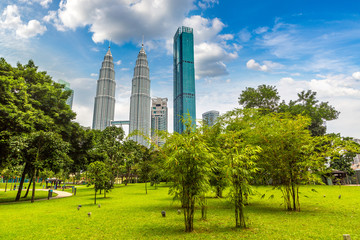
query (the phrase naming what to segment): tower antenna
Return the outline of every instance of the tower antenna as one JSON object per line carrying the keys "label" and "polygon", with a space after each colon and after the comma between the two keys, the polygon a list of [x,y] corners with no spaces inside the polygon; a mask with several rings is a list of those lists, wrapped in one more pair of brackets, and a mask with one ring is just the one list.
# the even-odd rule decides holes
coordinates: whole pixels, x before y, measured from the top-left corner
{"label": "tower antenna", "polygon": [[143,44],[144,42],[144,35],[142,35],[142,47],[145,45]]}
{"label": "tower antenna", "polygon": [[111,44],[111,39],[110,37],[109,43],[109,47],[107,48],[110,48]]}

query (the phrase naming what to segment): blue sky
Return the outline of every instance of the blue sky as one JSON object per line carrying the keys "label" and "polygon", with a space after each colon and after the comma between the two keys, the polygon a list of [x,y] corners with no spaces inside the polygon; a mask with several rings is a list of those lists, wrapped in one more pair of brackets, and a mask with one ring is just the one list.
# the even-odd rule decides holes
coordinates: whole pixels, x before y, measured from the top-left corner
{"label": "blue sky", "polygon": [[25,63],[32,58],[41,69],[48,72],[55,80],[62,79],[69,82],[75,91],[73,109],[77,114],[77,121],[86,126],[91,126],[96,83],[103,58],[111,40],[111,49],[114,59],[117,85],[115,115],[116,120],[128,120],[132,74],[143,34],[145,49],[149,61],[152,97],[167,97],[169,101],[169,127],[172,132],[172,38],[178,27],[182,25],[194,27],[197,117],[201,119],[201,114],[210,110],[218,110],[221,114],[238,106],[238,95],[247,87],[256,87],[261,84],[275,85],[283,100],[296,99],[297,92],[310,89],[317,92],[319,101],[327,101],[341,112],[339,119],[327,122],[328,132],[340,133],[344,136],[360,137],[360,53],[360,3],[356,1],[283,1],[279,1],[163,0],[2,0],[0,4],[0,55],[13,65],[17,62]]}

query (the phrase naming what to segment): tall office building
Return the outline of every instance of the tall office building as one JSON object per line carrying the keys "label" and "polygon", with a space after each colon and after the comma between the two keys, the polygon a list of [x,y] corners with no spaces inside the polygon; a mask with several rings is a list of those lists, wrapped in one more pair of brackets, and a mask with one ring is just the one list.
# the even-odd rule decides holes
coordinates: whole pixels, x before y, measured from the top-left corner
{"label": "tall office building", "polygon": [[97,89],[94,106],[93,121],[92,129],[104,130],[108,126],[110,126],[111,121],[114,120],[115,100],[115,90],[116,86],[115,77],[113,58],[109,46],[109,48],[104,58],[97,83]]}
{"label": "tall office building", "polygon": [[191,28],[182,26],[178,28],[178,29],[174,36],[173,53],[173,73],[174,95],[173,93],[174,101],[174,132],[182,133],[185,129],[185,125],[181,122],[182,118],[189,114],[194,125],[196,120],[195,85],[194,54],[193,28]]}
{"label": "tall office building", "polygon": [[166,98],[152,98],[151,117],[151,137],[153,141],[154,142],[158,145],[160,146],[164,144],[164,141],[157,136],[156,134],[156,130],[161,131],[167,131],[168,129],[168,109],[167,105],[168,99]]}
{"label": "tall office building", "polygon": [[202,114],[202,117],[205,124],[209,126],[213,126],[214,125],[216,121],[219,116],[219,112],[214,110],[210,111],[209,111]]}
{"label": "tall office building", "polygon": [[59,82],[61,84],[65,85],[64,90],[71,91],[71,95],[68,98],[66,102],[66,104],[68,104],[72,110],[73,99],[74,95],[74,89],[73,91],[70,87],[70,83],[60,79]]}
{"label": "tall office building", "polygon": [[[132,89],[130,101],[130,121],[129,132],[131,133],[135,130],[139,131],[146,136],[150,137],[150,85],[149,70],[147,58],[143,45],[137,57],[136,64],[134,70],[134,75],[132,81]],[[145,146],[149,146],[147,142],[141,135],[135,135],[129,138]]]}

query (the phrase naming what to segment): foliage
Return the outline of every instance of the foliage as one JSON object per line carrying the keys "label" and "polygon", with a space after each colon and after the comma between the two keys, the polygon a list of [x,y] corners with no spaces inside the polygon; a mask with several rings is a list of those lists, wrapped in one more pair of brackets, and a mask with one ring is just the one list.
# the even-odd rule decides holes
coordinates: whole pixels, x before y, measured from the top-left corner
{"label": "foliage", "polygon": [[164,154],[166,157],[166,166],[170,174],[173,185],[170,189],[170,192],[180,199],[184,211],[185,231],[188,232],[193,232],[193,224],[195,208],[197,200],[201,197],[208,191],[210,167],[210,160],[213,156],[210,152],[208,147],[205,142],[199,129],[194,129],[189,116],[183,121],[187,129],[181,134],[175,132],[167,137],[165,145],[163,147]]}
{"label": "foliage", "polygon": [[88,173],[89,181],[88,186],[93,185],[94,185],[95,196],[94,200],[94,204],[96,204],[96,194],[98,190],[106,190],[108,182],[110,182],[110,179],[108,171],[104,162],[96,161],[94,162],[89,164],[88,169]]}
{"label": "foliage", "polygon": [[275,86],[273,86],[262,84],[264,85],[259,85],[257,89],[256,89],[249,87],[242,91],[239,98],[239,104],[244,106],[244,108],[257,108],[262,109],[266,112],[273,112],[277,110],[280,97],[277,90]]}
{"label": "foliage", "polygon": [[354,141],[353,140],[352,138],[346,137],[342,137],[341,138],[339,134],[330,134],[329,137],[331,137],[331,145],[333,149],[333,153],[330,159],[330,169],[333,170],[337,170],[344,171],[350,176],[354,175],[354,171],[351,167],[355,157],[358,154],[360,154],[360,145]]}
{"label": "foliage", "polygon": [[323,102],[319,103],[316,99],[316,92],[310,90],[306,91],[302,91],[301,93],[298,93],[298,99],[294,101],[290,100],[288,104],[283,101],[279,107],[279,112],[289,112],[294,115],[300,114],[311,118],[311,124],[307,127],[311,132],[312,136],[323,136],[326,132],[326,128],[325,121],[333,120],[338,118],[339,112],[335,110],[336,109],[327,103],[329,102]]}
{"label": "foliage", "polygon": [[298,93],[298,100],[290,100],[288,104],[284,101],[279,104],[280,97],[275,86],[263,85],[259,85],[257,89],[251,88],[247,88],[240,94],[239,103],[245,107],[243,108],[255,108],[260,109],[261,112],[266,114],[271,112],[286,113],[290,113],[296,116],[300,114],[311,118],[311,124],[309,124],[308,128],[311,132],[312,136],[323,136],[326,132],[326,128],[325,121],[333,120],[338,118],[339,112],[332,106],[328,104],[328,102],[319,102],[316,98],[316,92],[309,90]]}

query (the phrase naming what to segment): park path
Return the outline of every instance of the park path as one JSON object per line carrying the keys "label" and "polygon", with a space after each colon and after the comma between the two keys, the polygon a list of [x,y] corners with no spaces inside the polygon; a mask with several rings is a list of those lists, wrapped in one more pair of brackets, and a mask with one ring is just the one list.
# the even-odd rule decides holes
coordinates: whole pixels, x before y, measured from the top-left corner
{"label": "park path", "polygon": [[[55,199],[60,198],[69,197],[73,195],[73,194],[68,192],[62,191],[54,190],[52,191],[58,195],[56,196],[51,198],[51,199]],[[50,191],[47,189],[37,189],[37,191]],[[45,200],[43,199],[37,199],[40,200]],[[47,198],[46,199],[47,201]]]}
{"label": "park path", "polygon": [[[53,192],[57,194],[57,196],[50,198],[50,200],[55,199],[61,198],[68,197],[72,196],[74,194],[67,192],[63,191],[53,190]],[[27,201],[10,202],[8,202],[0,203],[0,205],[12,204],[16,203],[29,202],[32,200],[25,200]],[[47,198],[43,198],[41,199],[37,199],[34,201],[39,201],[48,200]],[[47,189],[36,189],[36,191],[50,191]],[[5,189],[0,189],[0,191],[3,190]],[[27,190],[22,190],[25,191]]]}

